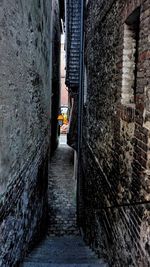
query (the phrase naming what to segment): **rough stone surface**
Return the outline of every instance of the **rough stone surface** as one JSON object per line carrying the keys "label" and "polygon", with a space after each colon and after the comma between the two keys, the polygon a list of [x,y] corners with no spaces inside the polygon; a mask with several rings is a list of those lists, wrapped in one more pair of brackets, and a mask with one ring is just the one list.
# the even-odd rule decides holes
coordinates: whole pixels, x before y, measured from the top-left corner
{"label": "rough stone surface", "polygon": [[49,166],[48,189],[48,204],[49,218],[48,229],[49,235],[80,234],[77,228],[76,219],[76,181],[74,175],[74,165],[73,167],[74,159],[74,153],[72,149],[65,144],[65,140],[61,136],[62,142],[55,152],[54,156],[53,156]]}
{"label": "rough stone surface", "polygon": [[38,247],[33,250],[25,260],[22,266],[20,267],[32,267],[36,266],[45,267],[60,267],[58,266],[65,267],[105,267],[109,266],[101,259],[99,259],[95,256],[94,252],[86,246],[81,238],[82,237],[69,236],[66,236],[62,237],[55,237],[48,239],[45,240],[38,245]]}
{"label": "rough stone surface", "polygon": [[[36,151],[38,144],[41,148],[41,144],[46,141],[44,137],[48,127],[48,118],[47,113],[50,109],[49,70],[49,45],[48,37],[50,33],[49,30],[50,17],[47,21],[47,9],[51,6],[46,1],[45,6],[45,10],[40,9],[35,0],[32,4],[29,2],[19,1],[10,2],[12,1],[1,1],[0,10],[1,16],[0,20],[1,20],[0,28],[1,32],[0,55],[2,64],[0,72],[1,80],[0,88],[1,92],[1,121],[2,125],[1,138],[1,152],[1,173],[0,177],[1,193],[5,190],[6,185],[9,180],[12,180],[12,176],[17,176],[24,166]],[[42,23],[44,28],[42,30]]]}
{"label": "rough stone surface", "polygon": [[[87,100],[84,107],[83,139],[82,152],[82,161],[81,165],[83,170],[80,195],[83,195],[83,222],[81,222],[87,240],[93,247],[98,254],[108,257],[111,266],[135,266],[146,267],[150,265],[150,231],[149,224],[150,206],[149,145],[150,128],[149,117],[149,94],[150,90],[149,86],[150,76],[149,70],[150,26],[150,2],[146,0],[120,1],[110,1],[95,1],[88,1],[85,22],[85,61],[87,72]],[[127,45],[132,45],[126,40],[128,32],[125,27],[126,21],[132,13],[137,7],[140,7],[140,21],[136,85],[134,99],[129,95],[125,100],[126,94],[130,94],[131,84],[127,82],[134,77],[132,72],[129,78],[127,70],[131,63],[134,63],[133,59],[134,53]],[[133,65],[130,71],[133,72]],[[129,38],[131,43],[133,38]],[[132,46],[135,47],[135,41]]]}
{"label": "rough stone surface", "polygon": [[[0,1],[0,56],[1,60],[0,77],[0,121],[1,125],[0,138],[0,148],[1,152],[0,157],[0,266],[5,267],[16,266],[26,251],[30,243],[42,233],[45,222],[47,203],[47,179],[48,157],[50,134],[50,109],[51,105],[50,72],[50,54],[51,1],[32,0],[34,1],[15,0],[9,1]],[[56,23],[55,32],[58,26],[58,35],[60,34],[59,13],[59,7],[56,5],[53,21],[54,26]]]}

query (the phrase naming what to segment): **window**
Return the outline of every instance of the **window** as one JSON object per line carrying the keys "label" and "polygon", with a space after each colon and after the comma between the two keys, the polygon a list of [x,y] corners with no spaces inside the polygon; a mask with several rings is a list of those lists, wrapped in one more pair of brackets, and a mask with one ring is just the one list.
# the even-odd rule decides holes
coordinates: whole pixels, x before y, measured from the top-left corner
{"label": "window", "polygon": [[139,36],[140,16],[140,8],[137,8],[127,19],[124,26],[124,40],[123,61],[123,66],[122,87],[122,104],[127,105],[134,105],[135,101],[137,81],[137,72],[138,54]]}

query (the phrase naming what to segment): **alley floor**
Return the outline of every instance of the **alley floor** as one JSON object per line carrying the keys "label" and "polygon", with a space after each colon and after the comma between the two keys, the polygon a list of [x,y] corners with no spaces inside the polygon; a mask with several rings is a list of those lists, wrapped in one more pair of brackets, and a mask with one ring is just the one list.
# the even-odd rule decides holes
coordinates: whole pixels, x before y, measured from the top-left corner
{"label": "alley floor", "polygon": [[60,144],[52,158],[49,166],[48,189],[48,200],[49,212],[48,235],[55,235],[60,236],[65,234],[69,235],[70,234],[79,234],[76,224],[76,181],[74,175],[74,153],[72,149],[66,144],[66,135],[60,135]]}
{"label": "alley floor", "polygon": [[38,245],[26,258],[22,266],[23,267],[60,267],[105,267],[108,265],[102,260],[97,258],[97,257],[93,251],[85,245],[79,233],[76,222],[76,181],[74,175],[74,154],[72,149],[66,145],[66,136],[62,135],[60,138],[60,144],[51,160],[49,168],[48,189],[49,219],[48,226],[48,234],[45,240],[41,241]]}
{"label": "alley floor", "polygon": [[108,265],[102,260],[98,259],[95,255],[93,251],[86,246],[85,245],[80,236],[65,236],[63,237],[54,237],[48,238],[39,244],[39,246],[26,258],[24,263],[22,267],[108,267]]}

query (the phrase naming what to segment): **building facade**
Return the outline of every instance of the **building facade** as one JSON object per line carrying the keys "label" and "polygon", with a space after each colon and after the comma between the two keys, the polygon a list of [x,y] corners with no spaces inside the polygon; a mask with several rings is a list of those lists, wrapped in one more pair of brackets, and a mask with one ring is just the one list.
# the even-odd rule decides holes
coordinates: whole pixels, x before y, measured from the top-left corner
{"label": "building facade", "polygon": [[83,73],[84,77],[83,120],[83,133],[81,138],[82,146],[82,159],[81,163],[82,169],[82,174],[79,178],[81,183],[80,190],[80,194],[82,197],[82,216],[83,220],[80,223],[84,231],[85,238],[98,254],[106,257],[109,261],[111,266],[131,266],[148,267],[150,263],[150,227],[149,223],[150,213],[150,173],[149,169],[150,161],[149,153],[150,119],[149,115],[150,69],[150,4],[149,0],[119,1],[90,0],[85,4],[84,47],[84,59],[85,63]]}
{"label": "building facade", "polygon": [[[1,125],[0,138],[0,241],[0,266],[17,266],[34,239],[40,237],[46,229],[47,203],[47,176],[48,160],[51,148],[50,146],[51,132],[51,122],[53,121],[53,129],[57,128],[53,118],[52,102],[55,101],[52,96],[52,90],[59,96],[59,73],[60,35],[61,31],[60,22],[60,14],[63,10],[57,1],[19,1],[16,0],[12,1],[0,1],[0,56],[1,60],[0,81],[0,121]],[[54,108],[58,109],[58,98]],[[56,136],[55,130],[52,134]]]}
{"label": "building facade", "polygon": [[[107,258],[111,266],[149,266],[150,252],[149,253],[150,243],[149,227],[150,205],[149,146],[150,124],[149,120],[150,64],[150,0],[121,1],[121,0],[76,1],[76,5],[80,5],[80,13],[76,8],[73,0],[69,1],[74,7],[74,12],[79,14],[82,23],[82,14],[84,18],[82,26],[77,30],[76,21],[72,19],[71,10],[69,14],[70,22],[67,29],[70,37],[70,48],[67,55],[68,65],[74,61],[78,74],[81,70],[83,75],[79,75],[79,82],[77,87],[76,112],[72,112],[72,125],[76,123],[79,127],[71,129],[72,140],[77,140],[76,135],[78,138],[78,201],[79,225],[83,228],[84,236],[88,243],[99,255]],[[75,59],[71,50],[77,49],[78,40],[80,44],[79,57]],[[67,82],[73,73],[72,65],[68,71]],[[84,15],[81,9],[84,4]],[[80,33],[79,37],[74,36]]]}
{"label": "building facade", "polygon": [[80,43],[81,37],[81,20],[82,22],[81,13],[81,1],[71,0],[66,0],[65,3],[65,12],[66,16],[65,21],[66,27],[65,25],[66,44],[65,42],[66,56],[66,86],[68,87],[69,99],[71,111],[68,136],[68,144],[77,151],[77,142],[78,136],[77,132],[78,126],[78,98],[80,83],[80,57],[81,41]]}
{"label": "building facade", "polygon": [[68,91],[65,83],[66,71],[66,59],[65,44],[65,37],[64,32],[61,39],[61,102],[60,100],[61,106],[68,106]]}

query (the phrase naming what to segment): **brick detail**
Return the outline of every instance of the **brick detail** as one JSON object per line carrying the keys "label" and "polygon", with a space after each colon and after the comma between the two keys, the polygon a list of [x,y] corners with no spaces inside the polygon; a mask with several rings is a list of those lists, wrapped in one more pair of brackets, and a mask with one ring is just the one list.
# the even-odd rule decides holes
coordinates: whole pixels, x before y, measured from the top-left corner
{"label": "brick detail", "polygon": [[[83,187],[84,222],[82,226],[84,231],[86,240],[100,256],[104,256],[109,259],[110,266],[139,266],[148,267],[150,263],[149,246],[150,245],[148,220],[149,214],[149,132],[150,128],[149,87],[149,65],[148,61],[149,55],[149,1],[140,0],[110,1],[98,1],[94,0],[89,2],[86,10],[85,27],[85,54],[87,71],[88,75],[87,102],[84,108],[82,155],[82,161],[83,175],[81,176]],[[131,61],[134,51],[129,51],[125,54],[129,47],[124,48],[124,37],[128,38],[126,29],[124,29],[124,25],[128,18],[137,7],[140,7],[140,21],[138,50],[139,54],[137,63],[136,92],[133,99],[133,93],[129,94],[127,101],[122,101],[124,96],[125,90],[122,91],[122,85],[131,89],[130,78],[132,73],[128,72],[129,84],[128,79],[123,81],[123,69],[125,66],[125,62]]]}

